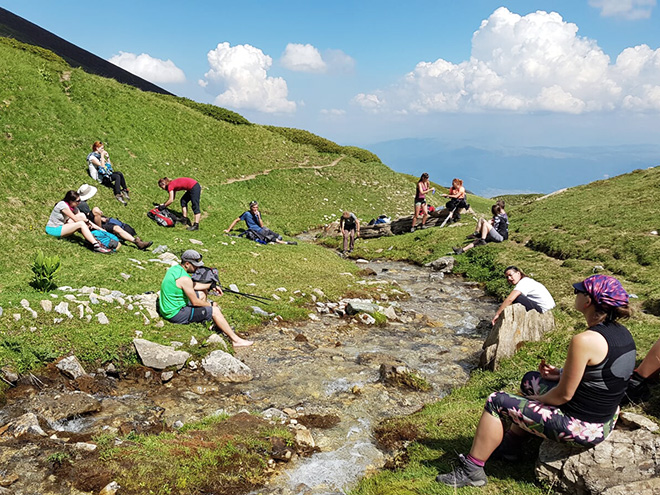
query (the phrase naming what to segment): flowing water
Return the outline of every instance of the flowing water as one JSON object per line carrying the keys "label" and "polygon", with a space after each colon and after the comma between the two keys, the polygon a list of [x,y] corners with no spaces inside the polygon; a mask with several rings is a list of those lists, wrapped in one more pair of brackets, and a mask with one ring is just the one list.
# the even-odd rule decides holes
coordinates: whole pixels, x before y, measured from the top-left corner
{"label": "flowing water", "polygon": [[[487,325],[496,309],[494,300],[485,296],[477,285],[452,276],[445,277],[426,268],[397,262],[373,262],[366,265],[377,273],[356,283],[381,287],[381,306],[394,305],[398,318],[382,326],[369,326],[331,315],[319,315],[319,319],[285,326],[281,323],[269,325],[254,337],[256,345],[237,350],[237,357],[252,369],[254,380],[239,384],[221,384],[206,377],[199,371],[183,370],[170,382],[161,385],[147,369],[114,382],[106,391],[98,380],[94,396],[100,400],[100,412],[72,420],[52,422],[51,427],[63,434],[97,434],[104,431],[132,431],[157,432],[158,425],[190,422],[221,411],[232,414],[242,410],[261,412],[271,409],[294,411],[301,416],[316,415],[338,419],[338,424],[329,428],[309,428],[320,451],[310,457],[294,459],[270,484],[254,493],[280,495],[315,495],[340,493],[351,488],[362,476],[383,466],[384,456],[373,441],[372,430],[379,421],[392,416],[410,414],[425,404],[441,398],[452,388],[465,382],[476,364],[486,332]],[[386,386],[379,381],[381,364],[399,361],[416,371],[432,385],[431,392],[414,392]],[[24,397],[15,397],[0,413],[0,424],[31,400],[33,394],[27,392]],[[410,299],[393,300],[391,288],[410,294]]]}

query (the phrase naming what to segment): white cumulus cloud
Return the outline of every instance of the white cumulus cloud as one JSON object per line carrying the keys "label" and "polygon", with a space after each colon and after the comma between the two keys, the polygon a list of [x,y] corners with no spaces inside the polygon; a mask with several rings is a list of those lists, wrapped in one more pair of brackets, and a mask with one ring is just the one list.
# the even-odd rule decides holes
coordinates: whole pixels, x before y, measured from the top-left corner
{"label": "white cumulus cloud", "polygon": [[200,80],[199,85],[209,88],[222,87],[224,91],[216,96],[214,104],[237,109],[251,109],[267,113],[285,112],[289,113],[296,111],[296,103],[288,100],[288,89],[286,81],[280,77],[272,77],[267,74],[272,64],[272,58],[264,53],[259,49],[250,45],[243,45],[231,46],[228,42],[218,44],[216,48],[208,52],[207,57],[211,69],[205,75],[206,80]]}
{"label": "white cumulus cloud", "polygon": [[309,44],[304,45],[300,44],[289,43],[286,48],[281,58],[282,65],[289,70],[303,72],[325,72],[327,68],[326,64],[323,60],[320,53],[317,48]]}
{"label": "white cumulus cloud", "polygon": [[312,73],[349,73],[354,69],[355,63],[354,59],[341,50],[333,49],[325,50],[323,54],[315,47],[310,44],[304,44],[288,43],[280,60],[283,67],[293,71]]}
{"label": "white cumulus cloud", "polygon": [[182,83],[186,81],[184,72],[179,68],[170,60],[163,60],[156,58],[144,53],[139,55],[120,51],[118,55],[115,55],[109,59],[110,62],[142,78],[154,83]]}
{"label": "white cumulus cloud", "polygon": [[601,15],[605,17],[619,17],[631,20],[650,18],[652,11],[656,4],[656,0],[590,0],[588,4],[601,10]]}
{"label": "white cumulus cloud", "polygon": [[559,14],[539,11],[521,17],[501,6],[473,34],[471,58],[457,64],[441,59],[431,62],[421,62],[394,87],[355,96],[353,102],[370,112],[412,113],[505,111],[514,112],[553,112],[575,114],[587,112],[621,109],[652,111],[660,109],[660,50],[653,50],[645,45],[623,50],[614,64],[595,41],[578,35],[578,28],[575,24],[564,21]]}

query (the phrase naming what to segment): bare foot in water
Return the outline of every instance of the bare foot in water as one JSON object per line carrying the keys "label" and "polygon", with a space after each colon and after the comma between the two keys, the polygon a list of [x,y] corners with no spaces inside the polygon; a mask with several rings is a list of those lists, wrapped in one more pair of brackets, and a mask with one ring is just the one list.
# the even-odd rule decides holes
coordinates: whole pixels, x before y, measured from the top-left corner
{"label": "bare foot in water", "polygon": [[232,342],[233,347],[247,347],[253,345],[254,342],[252,341],[247,340],[243,339],[240,339],[240,340]]}

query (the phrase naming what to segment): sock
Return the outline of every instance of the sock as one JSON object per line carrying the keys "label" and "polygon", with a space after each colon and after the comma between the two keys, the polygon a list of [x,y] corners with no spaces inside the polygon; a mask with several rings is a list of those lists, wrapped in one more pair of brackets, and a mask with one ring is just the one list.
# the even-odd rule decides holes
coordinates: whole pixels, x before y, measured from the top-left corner
{"label": "sock", "polygon": [[482,461],[476,458],[469,454],[468,454],[466,458],[468,461],[478,466],[483,468],[485,464],[485,461]]}

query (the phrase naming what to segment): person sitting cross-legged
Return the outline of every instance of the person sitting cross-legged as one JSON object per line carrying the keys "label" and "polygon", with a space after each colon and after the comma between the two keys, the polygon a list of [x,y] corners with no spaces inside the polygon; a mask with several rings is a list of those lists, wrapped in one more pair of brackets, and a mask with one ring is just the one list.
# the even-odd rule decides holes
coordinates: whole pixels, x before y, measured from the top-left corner
{"label": "person sitting cross-legged", "polygon": [[229,227],[223,231],[228,234],[238,222],[245,221],[248,230],[245,232],[245,236],[248,238],[264,244],[271,243],[296,245],[297,241],[284,241],[280,235],[265,227],[262,218],[257,201],[252,201],[249,205],[250,210],[246,211],[233,221]]}
{"label": "person sitting cross-legged", "polygon": [[222,313],[216,302],[208,301],[204,290],[197,290],[190,274],[195,272],[200,267],[204,266],[201,253],[191,249],[185,251],[181,257],[181,264],[174,265],[168,269],[162,282],[158,302],[158,310],[162,317],[171,323],[180,324],[198,323],[211,321],[231,340],[233,347],[246,347],[254,343],[240,337],[234,332]]}

